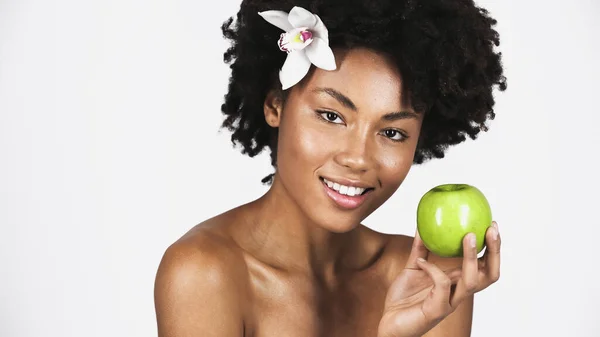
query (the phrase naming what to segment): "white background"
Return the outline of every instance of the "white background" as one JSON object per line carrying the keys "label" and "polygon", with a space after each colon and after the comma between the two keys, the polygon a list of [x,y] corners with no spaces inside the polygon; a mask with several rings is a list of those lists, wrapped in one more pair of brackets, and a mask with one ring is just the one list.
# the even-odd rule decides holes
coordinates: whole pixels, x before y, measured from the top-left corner
{"label": "white background", "polygon": [[[260,196],[266,189],[259,180],[271,171],[267,154],[249,160],[231,147],[228,132],[219,132],[220,106],[228,78],[228,69],[221,61],[226,46],[219,29],[222,22],[237,11],[239,0],[209,2],[185,0],[53,0],[0,0],[0,337],[59,336],[156,336],[152,288],[157,265],[166,247],[196,223]],[[365,222],[380,232],[414,234],[416,202],[427,189],[444,182],[465,182],[477,186],[488,196],[503,239],[502,280],[478,295],[472,336],[600,336],[598,259],[599,221],[598,149],[600,54],[599,2],[589,1],[480,0],[498,20],[509,90],[497,97],[496,118],[487,134],[452,149],[446,158],[413,168],[401,190]]]}

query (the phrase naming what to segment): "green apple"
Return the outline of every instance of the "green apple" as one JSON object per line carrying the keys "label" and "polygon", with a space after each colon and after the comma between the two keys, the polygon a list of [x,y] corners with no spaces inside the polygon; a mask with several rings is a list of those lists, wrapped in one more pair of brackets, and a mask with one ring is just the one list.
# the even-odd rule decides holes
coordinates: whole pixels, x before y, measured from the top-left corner
{"label": "green apple", "polygon": [[433,188],[423,195],[418,205],[417,212],[417,228],[423,242],[428,249],[435,254],[442,257],[459,257],[463,256],[462,242],[465,235],[471,232],[475,233],[477,241],[477,253],[481,252],[485,245],[485,233],[491,225],[492,219],[491,209],[487,199],[481,191],[475,187],[467,184],[443,184]]}

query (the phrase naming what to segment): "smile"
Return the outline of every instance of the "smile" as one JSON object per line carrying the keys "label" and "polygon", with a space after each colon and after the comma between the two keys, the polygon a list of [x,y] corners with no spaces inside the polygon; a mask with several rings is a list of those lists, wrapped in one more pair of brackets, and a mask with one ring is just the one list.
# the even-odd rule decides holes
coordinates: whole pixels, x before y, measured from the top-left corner
{"label": "smile", "polygon": [[364,203],[369,192],[373,191],[375,188],[360,186],[344,185],[321,177],[320,179],[329,198],[333,200],[338,206],[344,209],[353,209],[357,208]]}

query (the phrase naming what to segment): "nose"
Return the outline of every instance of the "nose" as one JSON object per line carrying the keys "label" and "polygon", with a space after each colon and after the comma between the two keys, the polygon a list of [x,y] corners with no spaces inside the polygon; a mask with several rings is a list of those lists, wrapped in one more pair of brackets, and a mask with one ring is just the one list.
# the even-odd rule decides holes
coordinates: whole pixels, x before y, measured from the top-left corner
{"label": "nose", "polygon": [[334,157],[336,163],[349,169],[355,172],[359,172],[361,173],[367,171],[372,165],[372,160],[371,151],[369,151],[370,143],[371,140],[365,135],[360,135],[356,133],[349,133],[347,137],[339,141],[342,142],[339,150]]}

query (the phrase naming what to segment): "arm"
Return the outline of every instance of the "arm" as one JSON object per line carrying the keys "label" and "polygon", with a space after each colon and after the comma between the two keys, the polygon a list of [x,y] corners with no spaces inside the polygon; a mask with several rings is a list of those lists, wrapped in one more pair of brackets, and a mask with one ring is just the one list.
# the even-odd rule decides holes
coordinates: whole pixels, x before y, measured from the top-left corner
{"label": "arm", "polygon": [[469,337],[473,313],[473,295],[498,281],[500,269],[500,238],[495,224],[486,231],[486,241],[487,247],[484,255],[478,259],[473,235],[468,235],[463,238],[464,257],[457,259],[443,259],[430,254],[417,233],[413,241],[410,254],[405,266],[387,291],[385,307],[378,329],[378,337]]}
{"label": "arm", "polygon": [[[474,296],[473,294],[464,300],[452,313],[445,318],[437,325],[425,334],[423,337],[445,337],[449,336],[456,337],[467,337],[471,336],[471,331],[473,314]],[[462,266],[462,259],[453,259],[434,257],[433,253],[430,259],[442,270],[451,270]]]}
{"label": "arm", "polygon": [[458,306],[458,307],[453,313],[448,316],[422,337],[445,337],[449,336],[456,337],[467,337],[471,336],[471,332],[473,312],[473,295]]}
{"label": "arm", "polygon": [[[498,281],[500,273],[500,251],[501,241],[499,237],[497,224],[493,221],[494,230],[486,232],[486,240],[487,246],[485,254],[482,258],[477,259],[478,269],[476,287],[470,291],[471,295],[465,297],[456,307],[453,312],[446,317],[437,325],[427,332],[423,337],[441,337],[445,336],[458,337],[467,337],[471,336],[471,332],[473,315],[474,299],[475,293],[484,289],[490,285]],[[461,269],[461,275],[465,268],[463,258],[442,258],[431,254],[430,260],[441,270],[447,271]],[[475,251],[470,252],[466,251],[464,259],[473,259],[477,258]],[[455,287],[451,296],[454,296]]]}
{"label": "arm", "polygon": [[243,323],[241,309],[239,303],[238,288],[230,272],[231,266],[213,250],[202,251],[198,248],[188,245],[176,244],[167,249],[158,269],[155,285],[155,305],[159,337],[189,337],[193,336],[216,337],[243,337]]}

